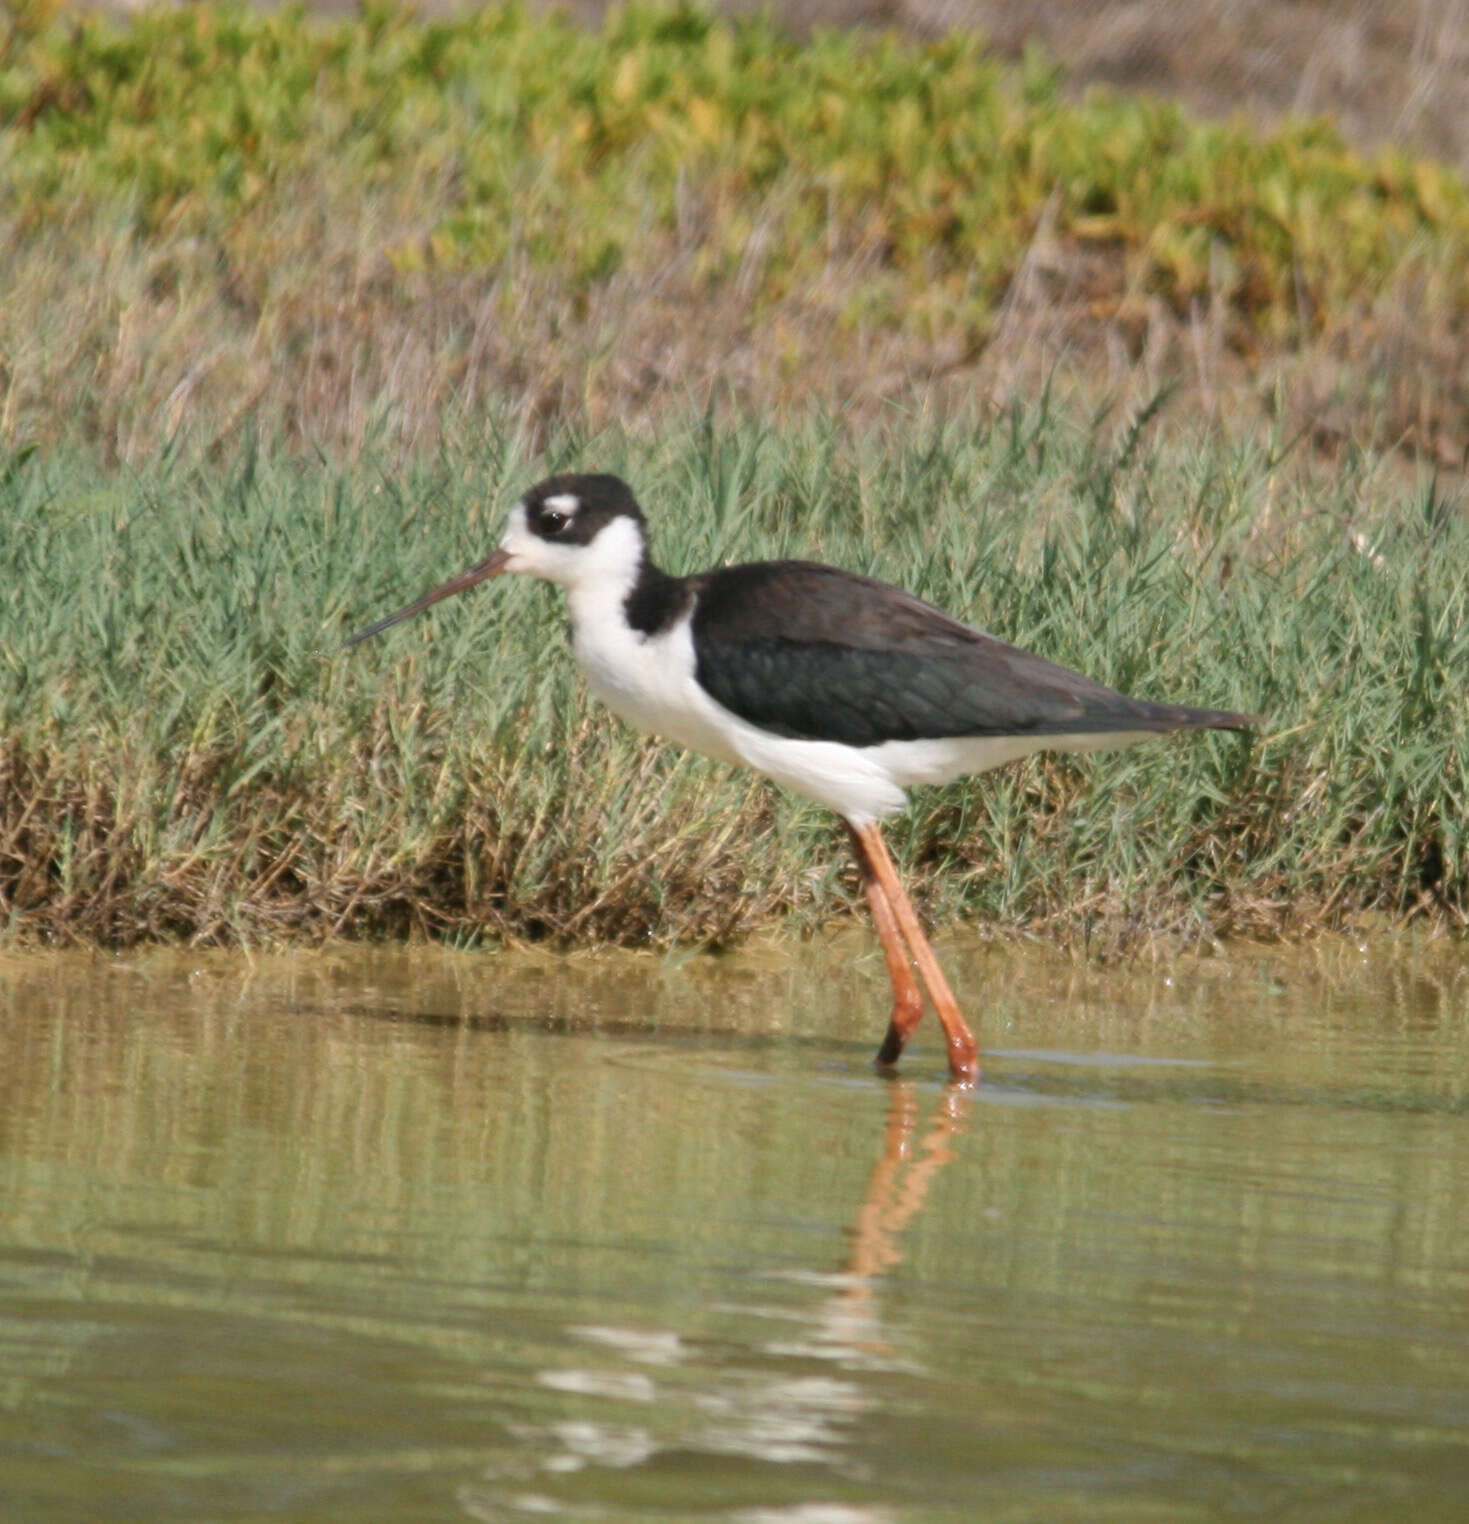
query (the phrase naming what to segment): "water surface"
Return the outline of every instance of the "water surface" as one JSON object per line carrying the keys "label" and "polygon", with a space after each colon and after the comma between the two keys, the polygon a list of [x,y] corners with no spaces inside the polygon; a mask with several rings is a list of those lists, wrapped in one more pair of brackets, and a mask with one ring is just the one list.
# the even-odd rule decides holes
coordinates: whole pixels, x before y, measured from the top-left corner
{"label": "water surface", "polygon": [[913,1520],[1463,1520],[1469,1486],[1469,955],[1444,943],[1252,951],[1109,971],[1052,953],[949,946],[944,953],[986,1043],[985,1083],[972,1095],[946,1089],[935,1027],[892,1082],[868,1067],[885,1015],[883,965],[861,938],[675,963],[628,955],[570,958],[347,949],[282,956],[12,957],[0,963],[0,1518],[22,1520],[729,1520],[744,1524],[875,1524]]}

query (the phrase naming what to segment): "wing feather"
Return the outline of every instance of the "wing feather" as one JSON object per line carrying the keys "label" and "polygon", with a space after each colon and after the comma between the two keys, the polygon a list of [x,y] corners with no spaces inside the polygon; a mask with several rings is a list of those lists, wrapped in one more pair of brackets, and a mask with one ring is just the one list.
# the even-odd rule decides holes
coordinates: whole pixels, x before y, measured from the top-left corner
{"label": "wing feather", "polygon": [[838,569],[804,562],[772,562],[728,568],[698,578],[693,630],[698,681],[722,706],[754,725],[784,736],[868,746],[890,741],[969,736],[1084,735],[1200,727],[1243,728],[1249,723],[1242,715],[1142,702],[963,624],[902,590]]}

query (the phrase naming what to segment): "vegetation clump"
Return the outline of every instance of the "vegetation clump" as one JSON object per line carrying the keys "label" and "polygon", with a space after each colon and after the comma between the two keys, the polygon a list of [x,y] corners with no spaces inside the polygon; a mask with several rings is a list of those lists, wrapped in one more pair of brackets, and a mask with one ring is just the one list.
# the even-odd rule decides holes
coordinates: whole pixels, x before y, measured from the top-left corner
{"label": "vegetation clump", "polygon": [[1469,912],[1469,518],[1428,484],[1373,513],[1381,482],[1347,473],[1329,496],[1287,482],[1276,459],[1243,444],[1103,445],[1098,431],[1040,406],[989,425],[914,426],[858,440],[814,423],[787,432],[686,421],[653,445],[616,434],[565,437],[543,456],[494,420],[403,476],[362,463],[329,471],[276,452],[199,472],[170,461],[122,475],[80,459],[30,457],[0,475],[0,555],[9,596],[0,614],[0,912],[12,936],[34,940],[253,942],[333,934],[721,943],[778,920],[811,927],[830,913],[834,881],[859,896],[834,819],[754,778],[631,734],[587,698],[569,655],[556,594],[514,578],[450,603],[347,656],[341,637],[486,554],[505,506],[535,477],[570,463],[615,469],[639,486],[664,563],[679,571],[759,556],[806,555],[895,581],[998,634],[1133,693],[1263,713],[1262,735],[1179,738],[1093,758],[1044,757],[918,796],[891,834],[910,879],[943,922],[1033,928],[1107,944],[1350,925],[1366,915],[1462,927]]}

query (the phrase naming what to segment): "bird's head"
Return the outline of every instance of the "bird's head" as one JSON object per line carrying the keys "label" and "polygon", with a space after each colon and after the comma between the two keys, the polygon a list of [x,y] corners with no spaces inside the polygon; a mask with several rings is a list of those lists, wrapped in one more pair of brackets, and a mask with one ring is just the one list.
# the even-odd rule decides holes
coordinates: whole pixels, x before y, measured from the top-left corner
{"label": "bird's head", "polygon": [[599,582],[629,586],[646,555],[645,520],[631,489],[617,476],[602,474],[564,474],[547,478],[531,488],[511,510],[499,546],[488,558],[426,594],[420,599],[352,636],[345,644],[351,647],[447,598],[492,577],[508,573],[525,573],[571,588]]}
{"label": "bird's head", "polygon": [[618,579],[635,568],[645,549],[644,517],[630,488],[617,476],[568,474],[551,477],[532,487],[510,513],[497,555],[503,557],[502,571],[523,572],[569,587],[591,580]]}

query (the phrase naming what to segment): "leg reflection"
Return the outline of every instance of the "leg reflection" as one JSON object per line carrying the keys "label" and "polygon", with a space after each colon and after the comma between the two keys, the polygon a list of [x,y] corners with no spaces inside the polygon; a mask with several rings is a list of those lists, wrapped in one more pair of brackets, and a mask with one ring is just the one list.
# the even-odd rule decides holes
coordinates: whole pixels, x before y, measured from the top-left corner
{"label": "leg reflection", "polygon": [[927,1130],[919,1137],[920,1095],[911,1085],[893,1081],[882,1155],[874,1167],[852,1231],[852,1250],[842,1288],[823,1311],[821,1342],[832,1351],[889,1357],[892,1348],[882,1339],[877,1294],[883,1276],[902,1260],[901,1236],[923,1207],[934,1178],[953,1157],[952,1141],[966,1129],[974,1095],[966,1090],[949,1086],[939,1101]]}

